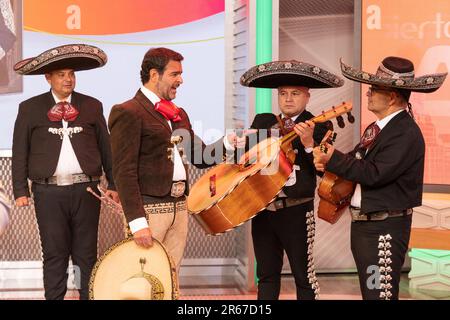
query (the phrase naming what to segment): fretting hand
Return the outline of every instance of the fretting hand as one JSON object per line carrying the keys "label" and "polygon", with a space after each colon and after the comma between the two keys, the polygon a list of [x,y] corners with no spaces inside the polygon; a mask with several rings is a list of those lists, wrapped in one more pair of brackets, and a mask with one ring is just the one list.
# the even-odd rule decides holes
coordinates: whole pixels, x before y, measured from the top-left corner
{"label": "fretting hand", "polygon": [[302,143],[305,148],[313,148],[314,146],[313,134],[315,125],[315,123],[311,121],[307,121],[305,122],[301,122],[297,124],[294,128],[294,130],[298,136],[299,136]]}
{"label": "fretting hand", "polygon": [[[331,144],[325,142],[325,143],[320,144],[322,145],[315,148],[314,148],[313,152],[314,160],[314,164],[317,171],[324,172],[326,168],[326,166],[330,159],[335,149],[334,148]],[[326,152],[324,152],[325,150],[326,148]]]}

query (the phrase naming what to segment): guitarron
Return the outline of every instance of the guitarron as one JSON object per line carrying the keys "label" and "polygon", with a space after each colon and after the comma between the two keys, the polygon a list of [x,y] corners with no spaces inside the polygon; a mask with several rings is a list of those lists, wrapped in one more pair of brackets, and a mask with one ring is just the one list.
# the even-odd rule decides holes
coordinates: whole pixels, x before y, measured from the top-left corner
{"label": "guitarron", "polygon": [[[270,137],[260,142],[243,155],[239,164],[222,163],[212,168],[197,181],[191,189],[187,202],[188,211],[208,234],[217,235],[230,230],[242,224],[253,217],[266,208],[269,203],[273,201],[284,185],[292,171],[296,155],[292,147],[292,142],[298,135],[293,131],[278,139]],[[320,123],[347,113],[351,116],[352,104],[344,103],[309,120]]]}
{"label": "guitarron", "polygon": [[[350,204],[351,198],[354,192],[355,186],[354,182],[344,179],[326,170],[318,187],[318,194],[320,198],[318,210],[318,217],[332,224],[336,223],[340,218],[345,210]],[[326,153],[327,151],[325,146],[325,142],[332,144],[335,140],[336,134],[331,131],[328,131],[320,145],[321,150]]]}

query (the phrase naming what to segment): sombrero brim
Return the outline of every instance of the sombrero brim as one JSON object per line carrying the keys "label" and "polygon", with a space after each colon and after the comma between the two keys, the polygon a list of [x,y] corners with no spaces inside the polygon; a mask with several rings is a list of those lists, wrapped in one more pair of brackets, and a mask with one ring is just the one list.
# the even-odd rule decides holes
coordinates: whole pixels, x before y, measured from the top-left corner
{"label": "sombrero brim", "polygon": [[331,73],[319,67],[304,62],[294,61],[275,61],[255,66],[246,71],[241,77],[240,82],[243,86],[262,88],[277,88],[283,86],[304,86],[310,88],[330,88],[339,87],[344,84],[344,80],[338,76]]}
{"label": "sombrero brim", "polygon": [[[142,281],[148,280],[152,283],[151,287],[155,290],[152,297],[141,297],[141,299],[156,300],[170,300],[178,298],[178,293],[177,280],[175,274],[175,265],[162,243],[153,238],[153,246],[149,248],[138,247],[132,238],[127,238],[111,246],[98,260],[93,268],[89,284],[89,294],[91,300],[119,300],[124,299],[122,289],[124,284],[135,278],[146,278]],[[143,260],[144,265],[140,264]],[[142,291],[140,295],[145,294]]]}
{"label": "sombrero brim", "polygon": [[99,48],[93,46],[82,44],[72,44],[70,45],[65,45],[48,50],[36,57],[25,59],[15,64],[14,71],[22,75],[39,75],[62,69],[72,69],[75,71],[87,70],[101,67],[107,63],[107,57],[105,52]]}
{"label": "sombrero brim", "polygon": [[344,77],[357,82],[374,85],[399,89],[409,90],[415,92],[419,92],[428,93],[436,91],[443,83],[448,73],[443,73],[431,74],[409,79],[405,78],[395,79],[384,78],[361,70],[358,70],[346,64],[340,59],[341,70]]}

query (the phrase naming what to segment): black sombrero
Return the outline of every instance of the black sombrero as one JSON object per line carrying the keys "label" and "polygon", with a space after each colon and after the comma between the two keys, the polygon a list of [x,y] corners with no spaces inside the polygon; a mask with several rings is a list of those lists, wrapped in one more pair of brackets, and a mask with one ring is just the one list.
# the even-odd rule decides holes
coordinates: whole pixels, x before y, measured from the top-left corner
{"label": "black sombrero", "polygon": [[72,69],[75,71],[87,70],[101,67],[107,63],[107,56],[105,52],[99,48],[94,46],[83,44],[69,44],[56,47],[48,50],[35,57],[25,59],[15,64],[14,71],[22,75],[35,75],[44,74],[55,70],[66,69]]}
{"label": "black sombrero", "polygon": [[329,72],[321,68],[311,64],[294,60],[288,61],[275,61],[257,65],[249,69],[241,76],[240,83],[244,86],[262,88],[277,88],[281,86],[304,86],[310,88],[329,88],[340,87],[344,84],[344,80],[340,77]]}
{"label": "black sombrero", "polygon": [[414,65],[410,60],[398,57],[393,57],[392,56],[384,59],[378,67],[376,74],[373,74],[356,69],[346,64],[340,59],[342,73],[345,77],[351,80],[363,83],[403,90],[418,92],[429,93],[437,90],[443,83],[448,73],[442,73],[430,74],[418,77],[415,77],[414,72]]}

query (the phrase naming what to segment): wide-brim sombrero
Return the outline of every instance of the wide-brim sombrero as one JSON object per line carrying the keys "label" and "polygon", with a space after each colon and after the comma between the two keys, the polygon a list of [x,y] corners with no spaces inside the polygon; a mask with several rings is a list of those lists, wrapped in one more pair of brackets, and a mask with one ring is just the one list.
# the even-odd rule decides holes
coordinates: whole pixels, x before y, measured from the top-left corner
{"label": "wide-brim sombrero", "polygon": [[42,53],[35,57],[25,59],[19,62],[14,65],[14,71],[22,75],[36,75],[45,74],[56,70],[67,69],[72,69],[75,71],[79,71],[92,69],[104,66],[107,62],[107,56],[105,52],[99,48],[94,46],[83,44],[67,44],[50,49]]}
{"label": "wide-brim sombrero", "polygon": [[[397,89],[410,90],[408,91],[428,93],[436,91],[443,83],[448,73],[438,73],[425,75],[418,77],[414,77],[414,68],[412,62],[406,59],[397,57],[386,57],[378,68],[375,74],[356,69],[346,64],[340,59],[341,70],[343,75],[348,79],[362,83]],[[401,72],[402,65],[409,65],[409,68],[403,72]]]}
{"label": "wide-brim sombrero", "polygon": [[277,88],[283,86],[304,86],[310,88],[331,88],[340,87],[344,84],[344,80],[340,77],[320,67],[304,62],[293,60],[288,61],[274,61],[254,66],[245,72],[240,78],[240,82],[243,86],[261,88]]}
{"label": "wide-brim sombrero", "polygon": [[128,238],[117,243],[107,250],[98,260],[93,269],[90,280],[89,287],[89,293],[90,299],[97,300],[173,300],[178,298],[178,287],[175,266],[172,259],[168,254],[163,245],[155,239],[153,239],[153,246],[149,248],[144,248],[137,245],[132,238]]}

